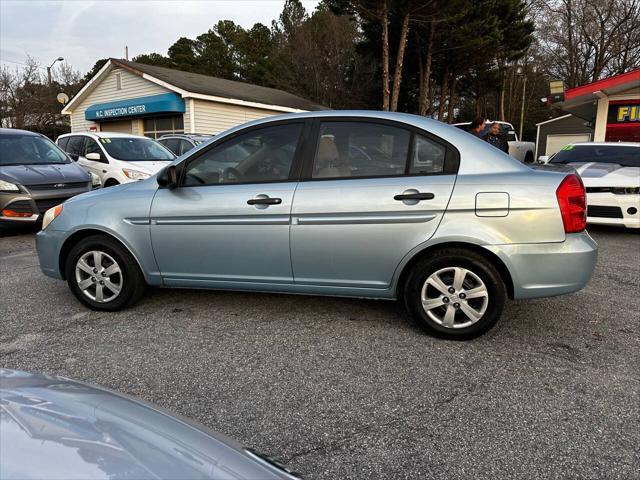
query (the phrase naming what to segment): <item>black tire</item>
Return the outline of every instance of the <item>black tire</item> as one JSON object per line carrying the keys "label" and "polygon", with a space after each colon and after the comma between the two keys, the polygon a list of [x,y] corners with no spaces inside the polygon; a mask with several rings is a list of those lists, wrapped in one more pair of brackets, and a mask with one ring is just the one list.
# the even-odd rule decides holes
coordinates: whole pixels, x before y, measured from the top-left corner
{"label": "black tire", "polygon": [[105,183],[104,188],[106,188],[119,185],[121,184],[118,181],[111,179]]}
{"label": "black tire", "polygon": [[[145,292],[146,284],[144,277],[136,261],[126,248],[116,240],[106,235],[94,235],[81,240],[72,248],[67,257],[65,267],[66,278],[70,289],[79,301],[91,309],[101,311],[117,311],[125,308],[138,301]],[[121,273],[115,273],[113,277],[107,277],[107,280],[114,280],[114,284],[119,282],[121,287],[119,292],[112,300],[101,302],[91,298],[80,288],[76,274],[76,266],[81,258],[86,254],[93,251],[98,251],[106,254],[105,258],[111,257],[117,264]],[[114,294],[107,288],[101,287],[105,293]],[[95,278],[100,281],[100,272],[96,272]],[[79,275],[90,275],[84,272]],[[95,299],[99,297],[94,293]]]}
{"label": "black tire", "polygon": [[[417,323],[431,335],[458,340],[466,340],[478,337],[493,327],[501,315],[507,295],[505,285],[499,273],[493,265],[482,256],[472,251],[457,248],[439,250],[418,261],[410,271],[403,288],[403,295],[406,308]],[[433,319],[423,308],[421,297],[423,287],[430,277],[437,272],[444,271],[443,275],[454,275],[446,270],[451,268],[462,268],[473,274],[465,276],[465,284],[472,288],[477,285],[482,286],[476,279],[482,280],[487,293],[486,308],[483,314],[476,322],[464,327],[466,321],[471,322],[460,307],[454,310],[454,325],[461,328],[447,327]],[[434,299],[432,287],[428,286],[426,292],[428,298],[436,300],[439,296],[451,303],[429,310],[436,318],[440,312],[443,319],[448,307],[466,302],[474,308],[479,303],[484,304],[484,297],[480,299],[459,300],[464,297],[457,297],[460,291],[448,296],[436,290]]]}

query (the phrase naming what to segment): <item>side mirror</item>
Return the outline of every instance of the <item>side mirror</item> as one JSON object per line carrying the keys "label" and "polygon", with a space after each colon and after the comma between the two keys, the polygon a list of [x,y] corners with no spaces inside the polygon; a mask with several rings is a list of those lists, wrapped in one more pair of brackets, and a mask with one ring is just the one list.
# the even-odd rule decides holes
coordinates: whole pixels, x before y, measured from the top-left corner
{"label": "side mirror", "polygon": [[160,172],[157,177],[157,184],[161,187],[172,189],[177,187],[178,181],[177,169],[175,165],[169,165]]}
{"label": "side mirror", "polygon": [[537,162],[537,163],[544,164],[548,163],[550,158],[551,157],[544,155],[546,156],[539,156]]}
{"label": "side mirror", "polygon": [[101,161],[102,157],[100,153],[94,152],[86,154],[85,158],[88,160],[97,161]]}

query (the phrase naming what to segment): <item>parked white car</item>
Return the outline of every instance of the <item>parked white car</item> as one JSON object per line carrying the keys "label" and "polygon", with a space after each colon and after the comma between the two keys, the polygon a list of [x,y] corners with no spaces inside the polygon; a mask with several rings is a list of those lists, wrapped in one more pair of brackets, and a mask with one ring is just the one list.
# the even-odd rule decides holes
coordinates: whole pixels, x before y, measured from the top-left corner
{"label": "parked white car", "polygon": [[587,202],[587,222],[593,224],[619,225],[629,228],[640,228],[640,143],[619,143],[585,142],[567,145],[551,157],[541,156],[538,161],[562,168],[564,166],[575,169],[581,177],[586,188]]}
{"label": "parked white car", "polygon": [[175,156],[171,151],[154,140],[146,137],[114,132],[83,132],[61,135],[57,140],[58,145],[68,153],[70,157],[86,170],[100,177],[103,186],[106,187],[145,179],[156,173],[173,160]]}
{"label": "parked white car", "polygon": [[[509,149],[509,155],[524,163],[533,163],[535,159],[534,155],[535,149],[535,142],[530,142],[520,141],[512,124],[507,122],[499,121],[486,120],[485,124],[485,128],[483,132],[483,136],[487,134],[490,128],[493,123],[499,123],[501,126],[501,133],[502,135],[508,143]],[[469,129],[471,122],[463,122],[454,124],[458,128],[465,130]]]}

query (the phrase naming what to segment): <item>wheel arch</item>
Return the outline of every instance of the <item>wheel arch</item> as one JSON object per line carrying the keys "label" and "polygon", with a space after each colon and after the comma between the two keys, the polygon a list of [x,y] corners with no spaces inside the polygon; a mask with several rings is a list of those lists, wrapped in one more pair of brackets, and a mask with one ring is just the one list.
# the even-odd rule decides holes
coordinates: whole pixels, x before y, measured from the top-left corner
{"label": "wheel arch", "polygon": [[109,177],[105,179],[104,184],[104,188],[109,187],[121,184],[116,178],[112,177]]}
{"label": "wheel arch", "polygon": [[501,276],[507,290],[508,298],[514,299],[514,285],[512,276],[506,265],[498,255],[480,245],[472,243],[460,241],[453,241],[451,242],[444,242],[431,245],[415,253],[405,263],[401,268],[400,274],[398,275],[395,287],[397,298],[402,298],[402,291],[409,273],[415,264],[421,260],[437,251],[446,249],[455,248],[467,250],[475,253],[483,257],[493,265]]}
{"label": "wheel arch", "polygon": [[119,243],[121,245],[131,254],[147,282],[150,283],[148,276],[139,259],[135,253],[128,245],[115,235],[107,231],[96,228],[87,228],[85,229],[77,230],[63,241],[58,258],[58,265],[59,271],[63,280],[66,280],[66,272],[65,265],[69,254],[71,250],[77,243],[86,238],[96,235],[103,235],[108,237]]}

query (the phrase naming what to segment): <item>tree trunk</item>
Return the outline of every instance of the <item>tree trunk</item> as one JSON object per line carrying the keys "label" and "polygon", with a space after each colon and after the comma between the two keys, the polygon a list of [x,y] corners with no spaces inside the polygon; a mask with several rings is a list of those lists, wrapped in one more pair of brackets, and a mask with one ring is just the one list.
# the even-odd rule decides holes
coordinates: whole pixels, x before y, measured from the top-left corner
{"label": "tree trunk", "polygon": [[431,100],[430,91],[430,80],[432,60],[434,33],[434,26],[432,22],[429,27],[429,32],[424,63],[424,71],[421,78],[419,108],[419,115],[425,116],[429,112]]}
{"label": "tree trunk", "polygon": [[444,119],[444,115],[446,98],[448,90],[448,70],[446,67],[445,70],[440,88],[439,103],[438,116],[438,120],[443,121]]}
{"label": "tree trunk", "polygon": [[382,15],[382,46],[383,50],[382,54],[383,62],[383,74],[382,72],[383,80],[383,99],[382,110],[387,111],[389,110],[390,91],[389,90],[389,42],[388,19],[389,15],[388,0],[384,0]]}
{"label": "tree trunk", "polygon": [[505,93],[506,87],[505,89],[506,75],[506,68],[504,62],[501,62],[500,83],[500,89],[499,108],[498,117],[500,121],[505,121]]}
{"label": "tree trunk", "polygon": [[397,111],[403,63],[409,29],[409,13],[407,12],[403,19],[395,66],[393,85],[390,108],[391,111]]}
{"label": "tree trunk", "polygon": [[448,109],[447,123],[453,123],[453,119],[455,100],[456,89],[457,83],[457,79],[455,74],[453,74],[450,84],[449,100]]}

